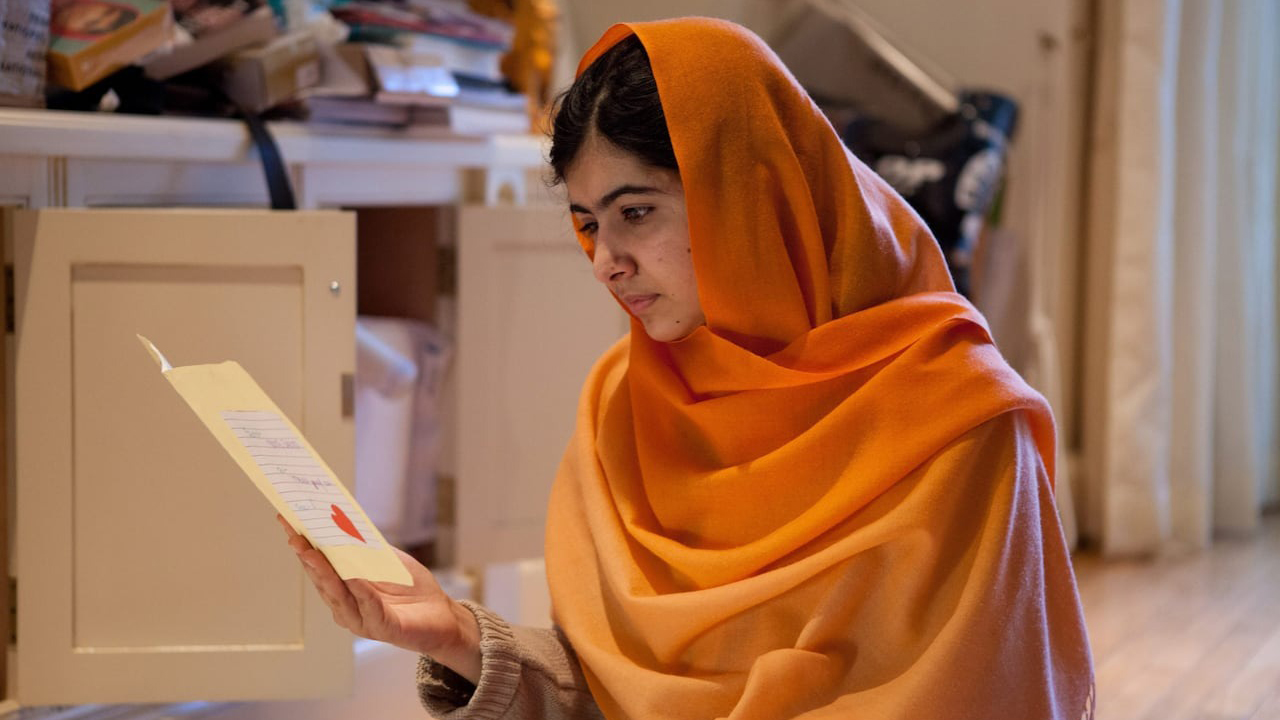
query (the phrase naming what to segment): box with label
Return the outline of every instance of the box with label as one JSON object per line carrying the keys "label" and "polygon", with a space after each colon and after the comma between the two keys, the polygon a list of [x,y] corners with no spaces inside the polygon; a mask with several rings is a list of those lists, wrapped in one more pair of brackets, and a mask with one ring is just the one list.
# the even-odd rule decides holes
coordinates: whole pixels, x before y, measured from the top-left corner
{"label": "box with label", "polygon": [[167,43],[171,32],[171,16],[169,4],[160,0],[55,0],[52,5],[48,72],[50,82],[74,90],[80,90],[138,60]]}
{"label": "box with label", "polygon": [[250,112],[261,112],[292,98],[301,90],[317,85],[320,80],[320,61],[317,44],[312,34],[301,32],[282,36],[265,45],[237,52],[228,58],[223,65],[223,88],[227,95],[243,109]]}

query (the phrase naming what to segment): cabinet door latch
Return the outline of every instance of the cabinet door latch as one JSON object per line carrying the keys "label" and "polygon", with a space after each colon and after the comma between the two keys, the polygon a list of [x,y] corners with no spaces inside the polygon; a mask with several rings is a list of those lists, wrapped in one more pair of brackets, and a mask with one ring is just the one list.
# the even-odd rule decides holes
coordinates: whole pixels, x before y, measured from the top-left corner
{"label": "cabinet door latch", "polygon": [[340,390],[341,396],[342,418],[352,418],[354,414],[354,396],[355,392],[354,383],[354,373],[341,373],[341,386]]}

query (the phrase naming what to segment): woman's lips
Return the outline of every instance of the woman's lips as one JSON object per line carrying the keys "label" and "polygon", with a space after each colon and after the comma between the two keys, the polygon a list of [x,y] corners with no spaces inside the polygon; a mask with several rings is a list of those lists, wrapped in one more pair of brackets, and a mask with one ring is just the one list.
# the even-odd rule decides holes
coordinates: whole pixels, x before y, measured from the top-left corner
{"label": "woman's lips", "polygon": [[644,294],[642,295],[629,295],[624,297],[623,300],[632,313],[639,313],[653,304],[658,298],[658,294]]}

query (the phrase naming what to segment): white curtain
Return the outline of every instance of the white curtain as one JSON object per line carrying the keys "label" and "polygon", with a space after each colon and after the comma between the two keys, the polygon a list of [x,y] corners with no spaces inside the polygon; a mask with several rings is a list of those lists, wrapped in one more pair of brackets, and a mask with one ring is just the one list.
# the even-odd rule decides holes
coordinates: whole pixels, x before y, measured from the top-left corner
{"label": "white curtain", "polygon": [[1280,138],[1280,4],[1272,0],[1110,0],[1099,4],[1096,101],[1089,172],[1090,221],[1085,284],[1084,431],[1081,530],[1111,555],[1162,553],[1206,546],[1216,533],[1252,532],[1264,508],[1280,499],[1280,403],[1277,398],[1277,274],[1277,143]]}

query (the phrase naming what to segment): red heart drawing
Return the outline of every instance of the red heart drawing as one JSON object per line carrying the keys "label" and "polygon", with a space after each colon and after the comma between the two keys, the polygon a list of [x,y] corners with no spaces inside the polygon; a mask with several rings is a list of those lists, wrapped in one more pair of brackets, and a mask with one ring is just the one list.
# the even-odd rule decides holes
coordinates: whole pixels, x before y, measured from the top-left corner
{"label": "red heart drawing", "polygon": [[338,527],[349,535],[364,543],[368,543],[362,536],[356,528],[354,524],[339,506],[331,504],[331,518]]}

